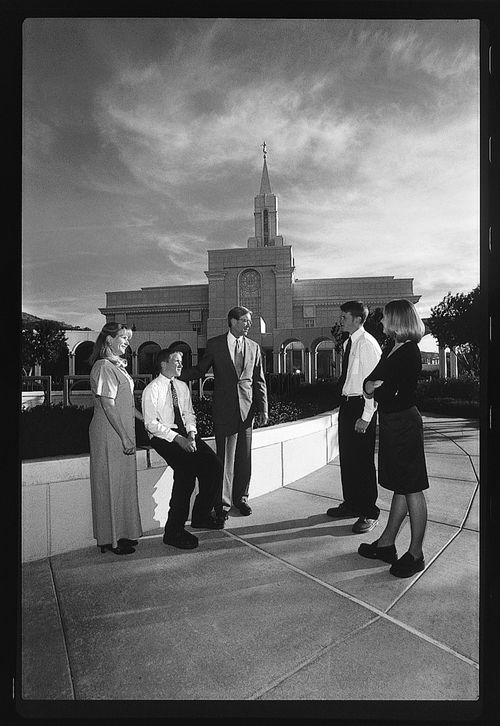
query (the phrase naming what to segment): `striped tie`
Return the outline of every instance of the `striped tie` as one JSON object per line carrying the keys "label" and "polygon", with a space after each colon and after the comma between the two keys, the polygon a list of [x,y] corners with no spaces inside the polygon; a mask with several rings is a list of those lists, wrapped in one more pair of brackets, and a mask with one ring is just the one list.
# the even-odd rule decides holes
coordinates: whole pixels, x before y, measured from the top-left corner
{"label": "striped tie", "polygon": [[240,377],[243,369],[243,338],[241,337],[236,339],[235,358],[235,367],[237,374],[238,378]]}
{"label": "striped tie", "polygon": [[187,432],[180,411],[178,398],[173,379],[171,379],[171,390],[172,398],[174,413],[174,421],[177,427],[177,432],[182,436],[187,437]]}

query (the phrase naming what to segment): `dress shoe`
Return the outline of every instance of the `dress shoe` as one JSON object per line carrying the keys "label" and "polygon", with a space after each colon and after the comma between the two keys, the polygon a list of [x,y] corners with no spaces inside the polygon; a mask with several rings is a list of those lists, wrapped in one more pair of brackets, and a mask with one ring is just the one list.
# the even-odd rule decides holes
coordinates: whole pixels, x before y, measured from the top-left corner
{"label": "dress shoe", "polygon": [[423,555],[418,558],[414,558],[410,552],[406,552],[403,556],[392,565],[390,569],[390,574],[400,578],[410,577],[419,572],[423,571],[425,568],[425,563]]}
{"label": "dress shoe", "polygon": [[357,534],[361,534],[366,533],[370,531],[375,528],[378,524],[378,519],[373,519],[365,517],[360,517],[355,523],[352,528],[352,532]]}
{"label": "dress shoe", "polygon": [[118,546],[127,548],[128,547],[134,547],[138,545],[138,540],[125,538],[121,538],[119,539],[118,540]]}
{"label": "dress shoe", "polygon": [[357,550],[360,555],[369,559],[378,559],[391,564],[397,561],[397,553],[395,545],[391,545],[383,547],[378,546],[378,539],[372,543],[362,543]]}
{"label": "dress shoe", "polygon": [[234,505],[240,512],[243,516],[247,516],[251,515],[252,511],[251,507],[250,507],[246,501],[243,500],[238,503]]}
{"label": "dress shoe", "polygon": [[109,551],[117,555],[125,555],[130,554],[135,552],[134,548],[130,546],[118,546],[115,548],[112,547],[112,544],[106,544],[104,545],[100,545],[100,549],[101,553],[106,553],[104,552]]}
{"label": "dress shoe", "polygon": [[198,547],[198,538],[185,530],[181,530],[177,532],[166,532],[163,536],[163,543],[182,549],[193,549]]}
{"label": "dress shoe", "polygon": [[225,520],[221,518],[214,517],[209,515],[204,518],[197,520],[191,520],[191,527],[195,528],[204,529],[223,529]]}
{"label": "dress shoe", "polygon": [[355,513],[350,510],[343,501],[339,506],[328,509],[326,513],[329,516],[333,518],[351,518],[357,516]]}
{"label": "dress shoe", "polygon": [[215,510],[214,515],[214,516],[216,520],[222,522],[224,525],[225,521],[229,518],[229,515],[228,510],[222,509],[218,510]]}

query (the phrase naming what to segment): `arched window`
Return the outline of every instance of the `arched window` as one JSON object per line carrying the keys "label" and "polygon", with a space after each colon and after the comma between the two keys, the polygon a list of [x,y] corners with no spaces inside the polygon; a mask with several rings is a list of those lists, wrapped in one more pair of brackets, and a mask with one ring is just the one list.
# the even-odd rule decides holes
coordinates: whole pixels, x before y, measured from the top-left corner
{"label": "arched window", "polygon": [[260,314],[261,306],[261,277],[258,271],[254,269],[248,269],[240,274],[239,289],[240,305],[248,308],[257,314]]}

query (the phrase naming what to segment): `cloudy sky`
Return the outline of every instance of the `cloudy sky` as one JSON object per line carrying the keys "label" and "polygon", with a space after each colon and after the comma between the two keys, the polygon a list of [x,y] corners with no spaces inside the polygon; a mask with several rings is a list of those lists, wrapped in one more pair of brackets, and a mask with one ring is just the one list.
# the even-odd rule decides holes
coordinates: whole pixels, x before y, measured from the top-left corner
{"label": "cloudy sky", "polygon": [[105,319],[97,310],[105,304],[105,292],[159,285],[206,283],[207,249],[245,246],[253,231],[253,197],[259,192],[263,140],[267,142],[270,183],[279,200],[280,232],[293,247],[298,278],[388,275],[414,278],[414,292],[422,296],[418,307],[423,316],[449,292],[470,291],[479,281],[479,93],[478,22],[473,20],[361,20],[37,18],[24,22],[23,311],[99,330]]}

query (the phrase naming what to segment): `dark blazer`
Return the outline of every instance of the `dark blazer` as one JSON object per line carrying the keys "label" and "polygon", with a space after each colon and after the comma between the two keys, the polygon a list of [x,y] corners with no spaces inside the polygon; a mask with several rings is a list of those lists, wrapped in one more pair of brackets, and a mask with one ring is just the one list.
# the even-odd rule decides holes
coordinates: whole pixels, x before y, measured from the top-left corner
{"label": "dark blazer", "polygon": [[186,381],[204,377],[211,367],[214,374],[213,413],[214,426],[221,434],[229,435],[237,431],[240,418],[250,427],[255,413],[268,413],[267,391],[262,362],[262,356],[260,346],[249,338],[245,338],[245,349],[243,369],[239,379],[229,352],[227,342],[227,333],[208,339],[205,353],[197,365],[182,371],[180,379]]}

